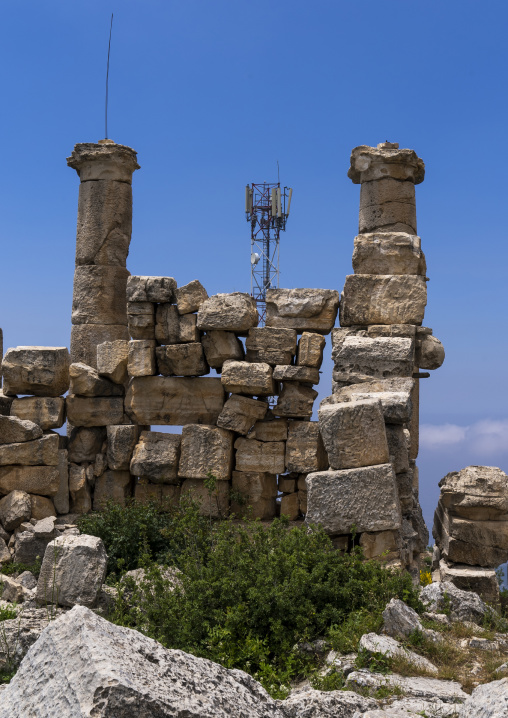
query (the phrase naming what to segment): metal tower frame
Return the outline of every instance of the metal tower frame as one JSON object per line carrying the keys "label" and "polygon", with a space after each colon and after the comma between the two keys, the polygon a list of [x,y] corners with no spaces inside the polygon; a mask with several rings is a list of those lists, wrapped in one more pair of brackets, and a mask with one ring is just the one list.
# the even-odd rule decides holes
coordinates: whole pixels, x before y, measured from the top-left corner
{"label": "metal tower frame", "polygon": [[251,293],[257,304],[260,324],[264,325],[266,314],[266,290],[279,286],[279,252],[280,232],[285,231],[291,203],[292,189],[285,186],[281,192],[280,182],[275,183],[254,183],[246,186],[246,219],[251,225]]}

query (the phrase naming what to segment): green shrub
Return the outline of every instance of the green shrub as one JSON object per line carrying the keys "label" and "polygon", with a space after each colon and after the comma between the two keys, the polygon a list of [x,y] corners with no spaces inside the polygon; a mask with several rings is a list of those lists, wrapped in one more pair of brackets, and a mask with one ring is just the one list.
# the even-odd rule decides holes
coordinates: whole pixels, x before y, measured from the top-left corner
{"label": "green shrub", "polygon": [[[13,619],[17,617],[17,612],[14,604],[13,606],[0,606],[0,622],[7,620]],[[0,647],[1,645],[1,638],[0,640]]]}
{"label": "green shrub", "polygon": [[35,577],[38,578],[43,560],[39,559],[35,563],[31,564],[15,563],[7,563],[2,565],[1,572],[5,575],[19,575],[25,571],[29,571],[34,574]]}
{"label": "green shrub", "polygon": [[[377,562],[364,560],[360,550],[345,554],[335,550],[330,539],[321,529],[304,527],[289,528],[289,522],[282,517],[266,527],[255,521],[240,522],[229,520],[213,523],[203,520],[192,506],[171,513],[165,526],[159,526],[160,543],[156,552],[148,550],[145,557],[139,557],[139,543],[128,542],[137,549],[136,560],[148,570],[141,587],[129,586],[131,597],[128,601],[120,597],[112,620],[143,631],[169,648],[176,648],[216,661],[229,668],[240,668],[255,676],[275,698],[286,696],[290,681],[314,671],[316,658],[301,654],[296,648],[297,643],[329,635],[331,645],[344,645],[339,636],[343,626],[351,647],[356,647],[360,629],[379,627],[379,615],[391,597],[399,597],[415,608],[421,608],[409,574],[389,571]],[[172,589],[156,563],[175,565],[181,570],[181,585]],[[145,547],[151,548],[149,536],[145,534]]]}

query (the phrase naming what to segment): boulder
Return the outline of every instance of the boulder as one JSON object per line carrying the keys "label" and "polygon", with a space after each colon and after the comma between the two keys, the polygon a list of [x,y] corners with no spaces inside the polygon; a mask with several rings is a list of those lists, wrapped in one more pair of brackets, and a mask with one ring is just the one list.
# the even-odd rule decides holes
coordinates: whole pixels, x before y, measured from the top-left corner
{"label": "boulder", "polygon": [[155,347],[155,339],[141,339],[139,340],[132,340],[129,342],[128,359],[128,363],[127,367],[129,376],[150,376],[156,374]]}
{"label": "boulder", "polygon": [[236,394],[232,394],[225,404],[217,420],[217,426],[243,435],[247,434],[255,422],[264,418],[268,409],[268,403]]}
{"label": "boulder", "polygon": [[158,372],[164,376],[201,376],[209,373],[209,367],[205,359],[202,345],[199,341],[195,342],[169,345],[165,346],[157,347],[156,351]]}
{"label": "boulder", "polygon": [[52,466],[26,466],[12,465],[0,467],[0,494],[7,494],[15,490],[23,491],[27,493],[53,497],[57,493],[60,482],[60,476],[58,467]]}
{"label": "boulder", "polygon": [[183,427],[181,437],[181,452],[178,471],[179,477],[205,479],[211,474],[218,480],[230,480],[233,458],[233,442],[234,436],[233,432],[213,426],[199,425],[190,424]]}
{"label": "boulder", "polygon": [[123,395],[123,387],[105,378],[101,377],[95,368],[82,363],[72,363],[69,370],[70,376],[70,393],[80,396],[92,397],[119,396]]}
{"label": "boulder", "polygon": [[[129,341],[117,340],[115,341],[107,341],[97,346],[97,370],[100,375],[105,377],[117,384],[124,384],[128,376],[127,369],[128,361]],[[118,422],[109,422],[113,424]]]}
{"label": "boulder", "polygon": [[64,347],[21,346],[7,350],[2,362],[2,370],[4,385],[3,391],[5,395],[28,394],[45,397],[58,397],[69,389],[69,374],[70,358],[68,349]]}
{"label": "boulder", "polygon": [[308,475],[306,481],[308,492],[308,509],[306,520],[308,524],[321,524],[327,533],[342,535],[350,533],[354,525],[357,532],[370,531],[382,531],[398,529],[401,524],[400,504],[397,493],[395,476],[390,464],[334,471],[316,472]]}
{"label": "boulder", "polygon": [[30,521],[32,509],[30,496],[26,492],[18,490],[14,490],[0,500],[0,521],[5,530],[9,532],[13,531],[17,528],[25,521]]}
{"label": "boulder", "polygon": [[445,704],[452,704],[454,712],[444,713],[451,718],[455,718],[457,709],[461,710],[458,706],[469,696],[462,689],[458,682],[421,676],[411,677],[401,676],[395,673],[387,675],[360,670],[350,673],[346,680],[347,687],[359,691],[364,695],[370,692],[374,693],[381,688],[387,689],[391,692],[398,692],[408,697],[429,701],[439,701]]}
{"label": "boulder", "polygon": [[231,360],[236,360],[241,361],[244,357],[244,347],[233,332],[217,330],[207,331],[201,340],[205,354],[206,360],[211,367],[221,372],[224,361]]}
{"label": "boulder", "polygon": [[[36,641],[44,630],[50,623],[50,616],[46,607],[42,608],[30,608],[25,605],[22,611],[20,610],[17,617],[2,621],[2,641],[0,641],[0,670],[11,670],[18,666],[29,649]],[[0,693],[0,711],[4,710],[3,695]],[[56,609],[54,618],[62,613],[62,609]]]}
{"label": "boulder", "polygon": [[490,615],[492,611],[481,599],[476,593],[459,589],[452,582],[434,582],[422,588],[420,595],[421,601],[425,604],[427,612],[438,613],[443,613],[444,610],[450,610],[453,619],[463,621],[469,621],[482,625],[486,616]]}
{"label": "boulder", "polygon": [[374,699],[361,696],[351,691],[336,690],[332,691],[321,691],[308,688],[304,690],[292,693],[286,700],[279,703],[287,718],[359,718],[365,716],[365,711],[376,708],[378,704]]}
{"label": "boulder", "polygon": [[131,474],[149,480],[153,483],[179,483],[178,476],[178,465],[182,438],[181,435],[160,432],[142,431],[139,438],[139,442],[135,447],[130,465]]}
{"label": "boulder", "polygon": [[75,427],[100,427],[112,424],[118,424],[122,423],[124,416],[124,401],[123,397],[84,397],[69,395],[66,399],[67,415],[69,422]]}
{"label": "boulder", "polygon": [[362,635],[358,645],[359,649],[371,654],[380,653],[390,658],[399,658],[403,659],[416,668],[431,674],[438,674],[438,669],[429,660],[418,654],[404,647],[396,640],[388,636],[383,636],[372,633]]}
{"label": "boulder", "polygon": [[220,378],[148,377],[136,377],[130,382],[125,401],[126,409],[140,425],[183,425],[191,423],[215,424],[224,404],[224,391]]}
{"label": "boulder", "polygon": [[342,327],[357,325],[363,326],[374,324],[411,324],[420,325],[423,321],[427,297],[426,281],[424,277],[413,275],[388,275],[356,274],[358,275],[347,275],[342,295],[340,309],[340,323]]}
{"label": "boulder", "polygon": [[392,598],[382,613],[384,621],[383,631],[389,636],[396,639],[403,639],[407,637],[415,631],[424,632],[418,615],[415,610],[408,606],[402,600]]}
{"label": "boulder", "polygon": [[14,464],[21,464],[27,466],[43,466],[41,465],[56,466],[58,462],[59,438],[58,434],[47,434],[36,440],[17,443],[7,444],[0,445],[0,466],[4,466]]}
{"label": "boulder", "polygon": [[272,376],[273,371],[271,366],[266,363],[250,363],[246,361],[238,361],[228,360],[223,364],[222,371],[221,381],[225,390],[229,392],[254,396],[268,396],[275,394],[275,388]]}
{"label": "boulder", "polygon": [[250,329],[246,341],[247,361],[266,363],[272,365],[289,365],[296,352],[297,340],[297,332],[293,329],[263,327]]}
{"label": "boulder", "polygon": [[477,686],[461,707],[459,714],[460,718],[504,718],[508,713],[508,678],[502,678],[502,679]]}
{"label": "boulder", "polygon": [[101,539],[96,537],[83,534],[76,536],[68,535],[59,537],[50,542],[46,548],[38,581],[36,599],[39,604],[57,604],[63,606],[71,606],[78,605],[92,607],[96,601],[106,575],[107,555]]}
{"label": "boulder", "polygon": [[257,326],[258,322],[257,306],[255,301],[249,294],[235,292],[230,294],[217,294],[205,300],[200,306],[197,317],[197,329],[208,331],[213,330],[219,330],[239,332],[246,332],[253,327]]}
{"label": "boulder", "polygon": [[367,399],[321,406],[318,413],[319,417],[319,428],[328,457],[332,469],[345,469],[384,464],[388,463],[389,455],[382,406],[379,400]]}
{"label": "boulder", "polygon": [[300,419],[311,417],[313,412],[313,404],[318,395],[317,391],[310,387],[299,384],[295,382],[288,382],[283,384],[282,389],[278,397],[276,405],[273,410],[274,415],[280,417]]}
{"label": "boulder", "polygon": [[12,416],[6,416],[0,415],[0,445],[30,441],[35,440],[41,437],[43,433],[41,428],[32,421],[22,419]]}
{"label": "boulder", "polygon": [[71,463],[94,462],[96,455],[101,452],[104,441],[106,437],[106,428],[97,426],[83,427],[79,426],[72,429],[68,443],[68,458]]}
{"label": "boulder", "polygon": [[43,430],[47,430],[59,428],[65,423],[65,399],[60,397],[21,397],[13,400],[11,410],[11,416],[15,416],[22,420],[28,420],[36,424]]}
{"label": "boulder", "polygon": [[382,275],[425,275],[426,271],[425,257],[421,249],[421,241],[420,237],[402,232],[375,232],[373,233],[365,233],[355,237],[352,263],[355,274]]}
{"label": "boulder", "polygon": [[297,365],[302,366],[306,366],[320,368],[323,360],[323,352],[326,342],[325,338],[320,334],[308,332],[303,332],[298,343]]}
{"label": "boulder", "polygon": [[306,473],[320,471],[328,468],[328,458],[319,429],[318,422],[292,421],[288,425],[288,435],[286,447],[286,468],[288,472]]}
{"label": "boulder", "polygon": [[435,337],[431,335],[426,335],[421,341],[417,343],[416,363],[421,369],[430,370],[434,370],[438,368],[443,364],[445,357],[445,352],[442,343]]}
{"label": "boulder", "polygon": [[268,289],[266,293],[266,326],[270,327],[295,329],[299,332],[309,331],[327,335],[334,325],[339,305],[339,294],[336,290],[318,289]]}
{"label": "boulder", "polygon": [[135,425],[108,425],[107,430],[107,462],[110,469],[115,470],[128,470],[134,449],[138,440],[139,434],[139,427]]}
{"label": "boulder", "polygon": [[171,277],[142,276],[136,275],[128,277],[126,294],[128,302],[172,303],[175,299],[175,294],[177,287],[177,283],[175,279]]}
{"label": "boulder", "polygon": [[127,324],[126,301],[126,282],[130,274],[125,267],[109,265],[84,265],[76,267],[74,275],[72,310],[72,325],[78,325],[82,324],[115,325]]}
{"label": "boulder", "polygon": [[337,381],[343,381],[351,383],[396,377],[412,377],[413,367],[414,341],[409,338],[399,337],[368,337],[348,335],[333,352],[335,367],[332,377]]}
{"label": "boulder", "polygon": [[208,293],[201,283],[196,279],[181,287],[176,290],[176,298],[177,308],[180,315],[183,315],[198,311],[205,300],[208,299]]}
{"label": "boulder", "polygon": [[237,471],[254,472],[259,472],[273,474],[283,473],[285,469],[285,442],[264,442],[242,438],[238,438],[235,442],[234,447],[236,450],[236,463],[235,468]]}
{"label": "boulder", "polygon": [[77,606],[48,626],[28,652],[17,674],[2,694],[0,718],[24,718],[36,711],[41,718],[57,715],[61,718],[74,718],[78,715],[90,718],[145,716],[169,717],[187,715],[196,718],[228,718],[233,715],[254,718],[283,718],[284,714],[279,706],[253,678],[239,670],[229,670],[208,660],[195,657],[180,651],[166,649],[152,639],[132,630],[108,622],[83,606]]}
{"label": "boulder", "polygon": [[26,565],[32,565],[38,561],[42,561],[47,545],[53,539],[43,537],[39,535],[36,536],[35,531],[31,530],[17,532],[15,537],[13,558],[14,562]]}

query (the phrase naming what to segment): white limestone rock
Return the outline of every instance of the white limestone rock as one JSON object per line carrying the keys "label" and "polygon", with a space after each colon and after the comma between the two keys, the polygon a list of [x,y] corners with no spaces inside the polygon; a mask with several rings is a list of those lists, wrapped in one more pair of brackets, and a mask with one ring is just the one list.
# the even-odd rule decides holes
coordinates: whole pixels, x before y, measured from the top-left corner
{"label": "white limestone rock", "polygon": [[508,714],[508,678],[502,678],[502,679],[478,686],[474,690],[471,696],[466,700],[459,713],[459,718],[505,718]]}
{"label": "white limestone rock", "polygon": [[[11,410],[11,417],[17,417],[22,420],[26,420],[36,423],[43,431],[59,428],[65,423],[65,399],[61,397],[22,397],[13,400]],[[2,433],[0,424],[0,437]]]}
{"label": "white limestone rock", "polygon": [[142,302],[165,303],[170,303],[174,301],[177,284],[175,279],[171,277],[142,276],[136,275],[128,277],[126,294],[128,302]]}
{"label": "white limestone rock", "polygon": [[230,294],[217,294],[205,300],[200,306],[197,317],[197,329],[208,331],[213,330],[220,330],[238,332],[246,332],[253,327],[257,326],[258,322],[257,306],[255,300],[246,293],[235,292]]}
{"label": "white limestone rock", "polygon": [[418,615],[415,610],[408,606],[399,599],[391,599],[383,612],[384,625],[383,630],[389,636],[396,639],[402,639],[408,636],[415,631],[424,632]]}
{"label": "white limestone rock", "polygon": [[339,294],[336,290],[301,288],[293,289],[268,289],[266,293],[266,327],[273,327],[294,329],[300,332],[308,331],[327,335],[332,329],[334,325],[339,305]]}
{"label": "white limestone rock", "polygon": [[350,673],[346,680],[347,686],[353,690],[373,692],[383,686],[391,688],[398,688],[408,697],[430,701],[439,700],[453,705],[457,711],[459,706],[469,696],[462,689],[458,682],[420,676],[414,677],[406,677],[395,674],[384,675],[377,673],[371,673],[365,670],[361,670]]}
{"label": "white limestone rock", "polygon": [[295,692],[284,701],[278,702],[283,711],[286,718],[353,718],[357,716],[362,716],[370,709],[375,709],[378,704],[374,699],[361,696],[351,691],[321,691],[310,689]]}
{"label": "white limestone rock", "polygon": [[13,490],[0,500],[0,522],[4,529],[9,532],[13,531],[17,528],[25,521],[29,521],[31,516],[31,500],[29,494],[23,491]]}
{"label": "white limestone rock", "polygon": [[369,633],[362,636],[359,643],[359,650],[363,650],[369,653],[380,653],[392,658],[402,658],[412,665],[421,670],[424,670],[432,674],[438,674],[438,669],[429,660],[404,647],[395,639],[388,636],[382,636],[375,633]]}
{"label": "white limestone rock", "polygon": [[69,387],[69,376],[70,356],[67,347],[20,346],[15,348],[8,349],[3,358],[2,365],[2,370],[4,385],[3,392],[7,395],[26,394],[45,397],[57,397],[65,393]]}
{"label": "white limestone rock", "polygon": [[481,599],[476,593],[459,589],[452,583],[447,581],[445,582],[434,582],[422,588],[420,596],[421,600],[426,606],[426,610],[433,613],[442,613],[445,608],[450,607],[451,611],[451,615],[455,620],[470,621],[479,625],[482,625],[484,618],[492,612],[492,611]]}

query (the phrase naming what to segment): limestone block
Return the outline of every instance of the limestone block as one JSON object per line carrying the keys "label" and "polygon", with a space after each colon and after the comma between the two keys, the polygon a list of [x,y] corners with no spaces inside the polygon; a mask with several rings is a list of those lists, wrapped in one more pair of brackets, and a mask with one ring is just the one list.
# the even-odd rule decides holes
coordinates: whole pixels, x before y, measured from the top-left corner
{"label": "limestone block", "polygon": [[208,364],[213,368],[221,371],[224,362],[228,360],[243,360],[244,356],[244,351],[243,346],[234,333],[226,331],[217,330],[213,331],[208,331],[201,339]]}
{"label": "limestone block", "polygon": [[56,511],[55,506],[52,500],[46,497],[34,495],[30,495],[31,503],[31,518],[39,521],[48,517],[56,517]]}
{"label": "limestone block", "polygon": [[299,503],[299,510],[301,514],[306,515],[308,510],[308,500],[307,491],[304,491],[300,490],[297,492]]}
{"label": "limestone block", "polygon": [[369,399],[377,399],[381,401],[385,422],[392,424],[403,424],[410,421],[412,413],[412,404],[411,395],[415,381],[407,378],[391,378],[364,382],[343,387],[336,392],[332,398],[327,398],[324,402],[335,401],[339,402]]}
{"label": "limestone block", "polygon": [[118,266],[84,265],[75,269],[72,309],[72,324],[96,324],[103,325],[110,324],[114,325],[123,324],[127,325],[126,298],[126,283],[130,273],[124,267]]}
{"label": "limestone block", "polygon": [[125,267],[132,231],[132,188],[130,183],[107,180],[81,182],[79,189],[77,234],[76,239],[76,265],[114,265]]}
{"label": "limestone block", "polygon": [[260,441],[286,441],[288,437],[288,420],[283,418],[281,419],[273,419],[265,421],[260,420],[255,423],[248,435],[248,439],[256,439]]}
{"label": "limestone block", "polygon": [[288,427],[288,437],[286,447],[286,469],[291,472],[304,473],[319,471],[329,468],[328,459],[319,430],[318,422],[300,421],[290,421]]}
{"label": "limestone block", "polygon": [[68,349],[64,347],[21,346],[7,350],[2,362],[2,369],[4,384],[3,392],[7,395],[26,394],[45,397],[58,397],[69,389],[69,372],[70,358]]}
{"label": "limestone block", "polygon": [[366,233],[380,231],[406,232],[416,234],[416,208],[414,184],[410,181],[401,181],[388,177],[374,181],[362,183],[360,195],[359,232]]}
{"label": "limestone block", "polygon": [[156,374],[155,348],[156,340],[131,340],[129,343],[127,369],[129,376],[150,376]]}
{"label": "limestone block", "polygon": [[371,325],[367,327],[367,336],[372,337],[390,336],[393,337],[404,337],[415,338],[418,330],[423,330],[425,327],[418,327],[414,325],[404,324],[393,324],[391,325]]}
{"label": "limestone block", "polygon": [[43,433],[41,427],[36,424],[32,421],[14,416],[6,416],[0,415],[0,445],[21,442],[31,441],[40,438]]}
{"label": "limestone block", "polygon": [[0,500],[0,522],[4,529],[9,532],[13,531],[17,528],[25,521],[29,521],[31,517],[31,499],[27,492],[19,490],[13,490]]}
{"label": "limestone block", "polygon": [[131,380],[125,400],[126,409],[140,425],[184,425],[190,423],[215,424],[224,404],[224,390],[219,378],[147,377],[138,377]]}
{"label": "limestone block", "polygon": [[[387,636],[374,633],[369,633],[362,636],[358,645],[359,650],[372,654],[378,654],[380,653],[389,658],[400,658],[406,661],[414,668],[436,675],[439,670],[429,660],[403,646],[397,641]],[[460,684],[455,684],[454,688],[458,688],[461,694]],[[351,675],[356,675],[354,673],[349,675],[349,680],[351,680]],[[447,684],[446,688],[451,688]]]}
{"label": "limestone block", "polygon": [[130,473],[153,483],[175,484],[179,483],[178,474],[178,465],[180,457],[182,438],[180,434],[172,434],[161,432],[144,431],[140,433],[139,441],[135,447],[130,464]]}
{"label": "limestone block", "polygon": [[68,443],[68,457],[70,462],[74,463],[91,462],[95,461],[96,455],[102,451],[103,443],[106,437],[106,429],[101,426],[93,426],[87,427],[75,426],[71,432]]}
{"label": "limestone block", "polygon": [[460,565],[450,565],[442,559],[439,564],[440,579],[442,583],[451,583],[457,588],[463,591],[473,592],[479,596],[485,602],[496,605],[499,604],[499,586],[495,570],[484,568],[478,566]]}
{"label": "limestone block", "polygon": [[11,554],[9,549],[4,539],[0,537],[0,570],[3,563],[9,563],[11,560]]}
{"label": "limestone block", "polygon": [[319,369],[323,360],[323,352],[326,342],[325,338],[319,334],[304,331],[298,343],[297,365],[312,367]]}
{"label": "limestone block", "polygon": [[[155,317],[152,312],[152,315],[142,314],[128,314],[128,330],[131,338],[137,340],[155,340]],[[154,309],[154,304],[149,305]]]}
{"label": "limestone block", "polygon": [[381,465],[337,471],[316,472],[309,474],[306,480],[308,491],[308,509],[306,520],[308,524],[321,524],[328,534],[350,534],[353,525],[357,532],[371,532],[395,530],[401,526],[401,516],[394,473],[390,463]]}
{"label": "limestone block", "polygon": [[5,466],[13,464],[20,464],[28,466],[56,466],[58,462],[59,438],[57,434],[49,434],[32,441],[17,443],[0,445],[0,466]]}
{"label": "limestone block", "polygon": [[107,379],[100,376],[95,368],[81,363],[74,363],[70,365],[70,393],[75,395],[91,397],[99,396],[123,396],[123,387],[118,385]]}
{"label": "limestone block", "polygon": [[129,345],[129,341],[117,340],[110,342],[105,342],[97,346],[97,370],[99,374],[108,378],[115,383],[120,384],[124,384],[127,380],[127,372]]}
{"label": "limestone block", "polygon": [[197,326],[201,331],[218,330],[231,331],[243,333],[256,326],[258,322],[257,306],[255,300],[247,293],[234,292],[229,294],[223,293],[214,295],[203,302],[199,309],[197,317]]}
{"label": "limestone block", "polygon": [[336,290],[316,289],[268,289],[266,293],[266,327],[292,328],[300,332],[308,331],[323,334],[328,334],[334,325],[339,305],[339,294]]}
{"label": "limestone block", "polygon": [[97,346],[107,341],[115,341],[120,340],[129,341],[129,336],[128,327],[124,324],[115,325],[109,324],[82,324],[78,325],[73,325],[71,329],[71,353],[72,361],[78,363],[83,363],[97,369]]}
{"label": "limestone block", "polygon": [[396,474],[397,490],[402,513],[405,515],[409,513],[413,510],[415,502],[412,486],[413,482],[413,473],[410,469],[409,471]]}
{"label": "limestone block", "polygon": [[233,489],[233,496],[231,503],[230,510],[236,517],[240,518],[247,517],[251,519],[259,519],[265,521],[274,519],[276,515],[276,498],[260,498],[256,500],[246,499],[239,503],[235,498],[235,489]]}
{"label": "limestone block", "polygon": [[460,471],[447,474],[439,484],[441,491],[440,501],[443,507],[459,517],[480,521],[485,520],[508,520],[508,475],[497,467],[479,466],[468,466]]}
{"label": "limestone block", "polygon": [[310,387],[302,385],[295,382],[289,382],[284,384],[281,392],[278,397],[277,403],[273,411],[276,416],[290,418],[310,418],[313,411],[313,404],[319,393]]}
{"label": "limestone block", "polygon": [[210,473],[218,480],[230,480],[233,458],[233,432],[213,426],[199,425],[188,425],[183,427],[182,432],[181,454],[178,471],[179,477],[206,479]]}
{"label": "limestone block", "polygon": [[[138,316],[147,316],[153,318],[153,324],[155,321],[155,308],[154,303],[146,301],[127,301],[127,311],[128,315],[133,317]],[[132,277],[128,279],[132,280]]]}
{"label": "limestone block", "polygon": [[35,494],[46,496],[54,496],[58,490],[60,479],[58,467],[50,466],[26,466],[13,465],[0,467],[0,494],[7,494],[14,490],[25,491],[26,493]]}
{"label": "limestone block", "polygon": [[132,494],[132,482],[133,478],[129,471],[118,471],[108,470],[101,474],[97,479],[95,483],[93,505],[94,510],[101,510],[110,501],[123,507]]}
{"label": "limestone block", "polygon": [[272,375],[272,367],[266,363],[253,363],[230,360],[223,363],[221,381],[224,388],[228,392],[258,396],[266,396],[273,395],[275,391]]}
{"label": "limestone block", "polygon": [[237,471],[256,472],[275,474],[283,473],[285,469],[285,442],[264,442],[242,438],[238,438],[235,442],[234,447],[236,450],[236,463],[235,468]]}
{"label": "limestone block", "polygon": [[385,424],[389,455],[389,459],[393,467],[396,474],[409,471],[409,444],[410,440],[409,433],[401,424]]}
{"label": "limestone block", "polygon": [[53,500],[56,511],[60,514],[67,514],[69,511],[69,476],[68,453],[66,450],[59,450],[59,462],[58,466],[59,476],[59,487],[57,493],[53,496]]}
{"label": "limestone block", "polygon": [[247,434],[256,421],[264,418],[268,409],[268,403],[236,394],[232,394],[225,404],[217,420],[217,426],[243,435]]}
{"label": "limestone block", "polygon": [[146,503],[153,502],[160,505],[161,510],[168,510],[170,507],[179,505],[181,490],[181,486],[170,484],[154,484],[150,483],[145,480],[140,480],[135,484],[134,493],[135,502]]}
{"label": "limestone block", "polygon": [[291,474],[287,475],[279,475],[278,480],[278,488],[279,492],[288,493],[293,493],[297,490],[296,486],[297,482],[295,478],[288,478],[292,476]]}
{"label": "limestone block", "polygon": [[411,377],[413,372],[414,342],[408,338],[400,338],[384,337],[374,338],[349,335],[344,340],[341,347],[335,357],[334,380],[339,381],[349,381],[354,384],[358,381],[396,377]]}
{"label": "limestone block", "polygon": [[426,275],[426,266],[424,254],[421,250],[421,240],[418,236],[400,232],[377,232],[362,234],[354,238],[353,269],[356,274],[383,275]]}
{"label": "limestone block", "polygon": [[85,466],[80,466],[73,464],[69,464],[69,479],[70,507],[72,513],[81,514],[87,513],[91,510],[92,506],[90,487],[87,478]]}
{"label": "limestone block", "polygon": [[176,290],[176,301],[179,314],[183,315],[198,311],[205,300],[208,300],[208,293],[201,283],[197,280],[194,280]]}
{"label": "limestone block", "polygon": [[80,143],[76,144],[70,157],[67,158],[67,164],[76,170],[82,183],[91,180],[115,180],[130,184],[132,180],[132,174],[139,166],[136,160],[136,152],[130,147],[109,141],[105,143]]}
{"label": "limestone block", "polygon": [[161,304],[156,307],[155,323],[155,339],[161,344],[175,344],[180,342],[180,317],[176,305],[170,304]]}
{"label": "limestone block", "polygon": [[426,283],[424,277],[413,275],[384,275],[359,274],[346,276],[340,307],[340,324],[344,327],[355,325],[386,324],[409,324],[420,325],[423,321],[427,297]]}
{"label": "limestone block", "polygon": [[[277,483],[277,478],[272,474],[260,472],[251,472],[233,471],[232,476],[232,484],[233,492],[237,492],[245,503],[243,505],[253,505],[262,500],[275,500],[278,494]],[[264,508],[268,508],[272,504],[266,504]],[[275,505],[273,505],[273,512],[275,512]],[[252,517],[257,519],[257,516]]]}
{"label": "limestone block", "polygon": [[281,329],[266,327],[250,329],[246,340],[247,360],[254,362],[265,362],[272,365],[286,365],[291,363],[292,359],[296,352],[297,340],[297,332],[293,329]]}
{"label": "limestone block", "polygon": [[22,420],[28,420],[38,425],[41,429],[46,430],[60,428],[65,423],[65,400],[60,397],[22,397],[13,400],[11,408],[11,415],[16,416]]}
{"label": "limestone block", "polygon": [[351,155],[351,165],[347,176],[356,184],[378,180],[383,180],[388,177],[398,180],[407,180],[415,184],[421,183],[425,175],[425,165],[413,150],[400,148],[394,143],[389,143],[393,146],[387,147],[388,142],[375,148],[363,145],[353,149]]}
{"label": "limestone block", "polygon": [[277,381],[287,382],[290,381],[296,381],[305,384],[315,385],[319,383],[319,370],[316,368],[304,366],[275,366],[273,372],[273,379]]}
{"label": "limestone block", "polygon": [[171,303],[175,301],[175,293],[177,288],[177,284],[175,279],[171,277],[130,276],[127,281],[127,301],[133,302]]}
{"label": "limestone block", "polygon": [[226,516],[229,511],[229,486],[228,482],[222,481],[217,482],[215,488],[211,491],[206,487],[204,481],[200,479],[187,478],[183,483],[181,489],[181,498],[187,497],[193,500],[199,507],[200,513],[211,518],[220,518]]}
{"label": "limestone block", "polygon": [[40,604],[55,603],[64,606],[73,606],[77,604],[91,607],[95,604],[106,575],[107,555],[102,540],[98,537],[86,535],[70,536],[59,536],[47,545],[37,585],[36,601]]}
{"label": "limestone block", "polygon": [[298,518],[300,514],[300,510],[298,493],[294,493],[285,495],[281,496],[281,501],[280,514],[288,517],[290,521],[294,521]]}
{"label": "limestone block", "polygon": [[427,370],[434,370],[438,368],[443,364],[445,356],[444,348],[441,342],[435,337],[431,335],[427,335],[420,341],[416,345],[416,365],[422,369]]}
{"label": "limestone block", "polygon": [[139,436],[139,427],[135,425],[109,425],[107,428],[107,462],[110,469],[115,470],[125,470],[129,469],[131,458]]}
{"label": "limestone block", "polygon": [[197,314],[187,314],[180,317],[179,323],[180,329],[179,341],[183,343],[190,342],[199,342],[201,334],[197,326]]}
{"label": "limestone block", "polygon": [[[0,416],[9,416],[13,400],[13,397],[6,396],[0,388]],[[0,364],[0,382],[1,380],[1,362]],[[1,387],[1,382],[0,385]]]}
{"label": "limestone block", "polygon": [[398,532],[391,530],[390,531],[370,532],[363,532],[360,537],[360,545],[363,549],[364,557],[368,559],[376,558],[380,557],[388,559],[392,558],[398,548],[397,538]]}
{"label": "limestone block", "polygon": [[164,376],[202,376],[209,373],[209,368],[204,355],[202,344],[199,342],[179,344],[168,345],[156,348],[158,372]]}
{"label": "limestone block", "polygon": [[70,395],[66,398],[67,413],[68,419],[72,426],[96,427],[122,423],[124,416],[124,406],[123,397],[81,397]]}
{"label": "limestone block", "polygon": [[389,457],[385,428],[381,404],[378,400],[370,399],[322,406],[319,410],[319,427],[332,469],[349,469],[388,463]]}
{"label": "limestone block", "polygon": [[483,714],[487,718],[503,718],[503,713],[508,715],[508,678],[501,678],[501,679],[477,686],[466,700],[461,710],[461,718],[477,718]]}

